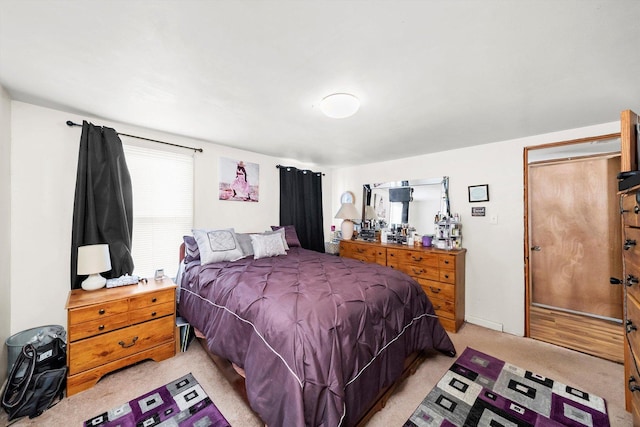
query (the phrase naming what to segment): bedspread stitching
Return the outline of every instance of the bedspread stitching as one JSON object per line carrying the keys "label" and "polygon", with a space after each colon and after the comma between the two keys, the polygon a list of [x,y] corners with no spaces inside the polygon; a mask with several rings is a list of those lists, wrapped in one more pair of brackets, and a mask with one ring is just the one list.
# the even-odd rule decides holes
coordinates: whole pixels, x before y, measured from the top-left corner
{"label": "bedspread stitching", "polygon": [[234,316],[239,320],[246,323],[251,325],[255,332],[265,344],[284,364],[297,381],[302,389],[303,387],[302,382],[286,361],[267,341],[260,333],[257,329],[255,325],[251,322],[241,317],[235,313],[224,306],[219,305],[211,301],[192,291],[183,288],[183,289],[195,296],[208,303],[216,307],[224,310]]}

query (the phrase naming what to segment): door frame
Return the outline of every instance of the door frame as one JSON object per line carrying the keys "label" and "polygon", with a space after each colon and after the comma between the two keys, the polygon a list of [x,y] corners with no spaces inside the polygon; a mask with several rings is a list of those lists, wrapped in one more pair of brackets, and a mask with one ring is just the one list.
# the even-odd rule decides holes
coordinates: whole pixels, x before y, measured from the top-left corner
{"label": "door frame", "polygon": [[[523,190],[524,212],[524,274],[525,278],[524,282],[525,290],[525,337],[530,337],[530,316],[531,294],[531,280],[529,258],[530,245],[529,238],[529,200],[528,196],[529,178],[528,174],[529,166],[529,152],[537,150],[546,149],[598,141],[602,140],[620,138],[621,132],[564,141],[524,147],[523,152],[523,170],[524,186]],[[588,154],[586,155],[578,155],[564,159],[594,157]],[[603,154],[597,154],[598,157]],[[560,157],[556,160],[562,159]]]}

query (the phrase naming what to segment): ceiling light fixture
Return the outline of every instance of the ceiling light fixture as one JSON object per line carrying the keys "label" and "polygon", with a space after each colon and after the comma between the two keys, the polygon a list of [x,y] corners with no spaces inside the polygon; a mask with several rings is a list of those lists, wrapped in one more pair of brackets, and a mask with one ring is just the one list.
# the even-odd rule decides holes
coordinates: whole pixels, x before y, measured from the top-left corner
{"label": "ceiling light fixture", "polygon": [[356,113],[360,106],[359,99],[353,95],[346,93],[334,93],[323,98],[320,104],[320,107],[323,113],[329,117],[334,118],[344,118],[349,117]]}

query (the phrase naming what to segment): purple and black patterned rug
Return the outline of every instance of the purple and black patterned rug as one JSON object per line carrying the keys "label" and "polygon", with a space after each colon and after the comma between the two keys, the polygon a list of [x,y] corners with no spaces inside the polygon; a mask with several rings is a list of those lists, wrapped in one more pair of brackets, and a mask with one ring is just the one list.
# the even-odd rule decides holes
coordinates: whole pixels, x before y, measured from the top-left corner
{"label": "purple and black patterned rug", "polygon": [[230,427],[230,425],[207,395],[191,373],[182,377],[113,409],[98,415],[84,422],[84,427],[117,427],[142,426],[147,427],[159,425],[188,427],[195,426]]}
{"label": "purple and black patterned rug", "polygon": [[404,427],[503,426],[525,427],[579,426],[610,427],[606,404],[602,398],[513,365],[470,348],[466,348],[434,388],[425,398],[404,425]]}

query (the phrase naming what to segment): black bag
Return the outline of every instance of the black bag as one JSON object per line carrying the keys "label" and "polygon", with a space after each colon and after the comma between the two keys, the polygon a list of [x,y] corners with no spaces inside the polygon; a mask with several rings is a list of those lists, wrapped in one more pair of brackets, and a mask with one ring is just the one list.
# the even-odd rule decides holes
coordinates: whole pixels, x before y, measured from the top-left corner
{"label": "black bag", "polygon": [[56,404],[55,399],[61,400],[65,391],[67,369],[66,362],[66,345],[62,339],[56,337],[49,343],[36,348],[32,344],[28,344],[23,347],[12,368],[6,385],[3,391],[1,404],[3,409],[7,412],[9,421],[26,416],[33,418],[38,416],[47,409]]}

